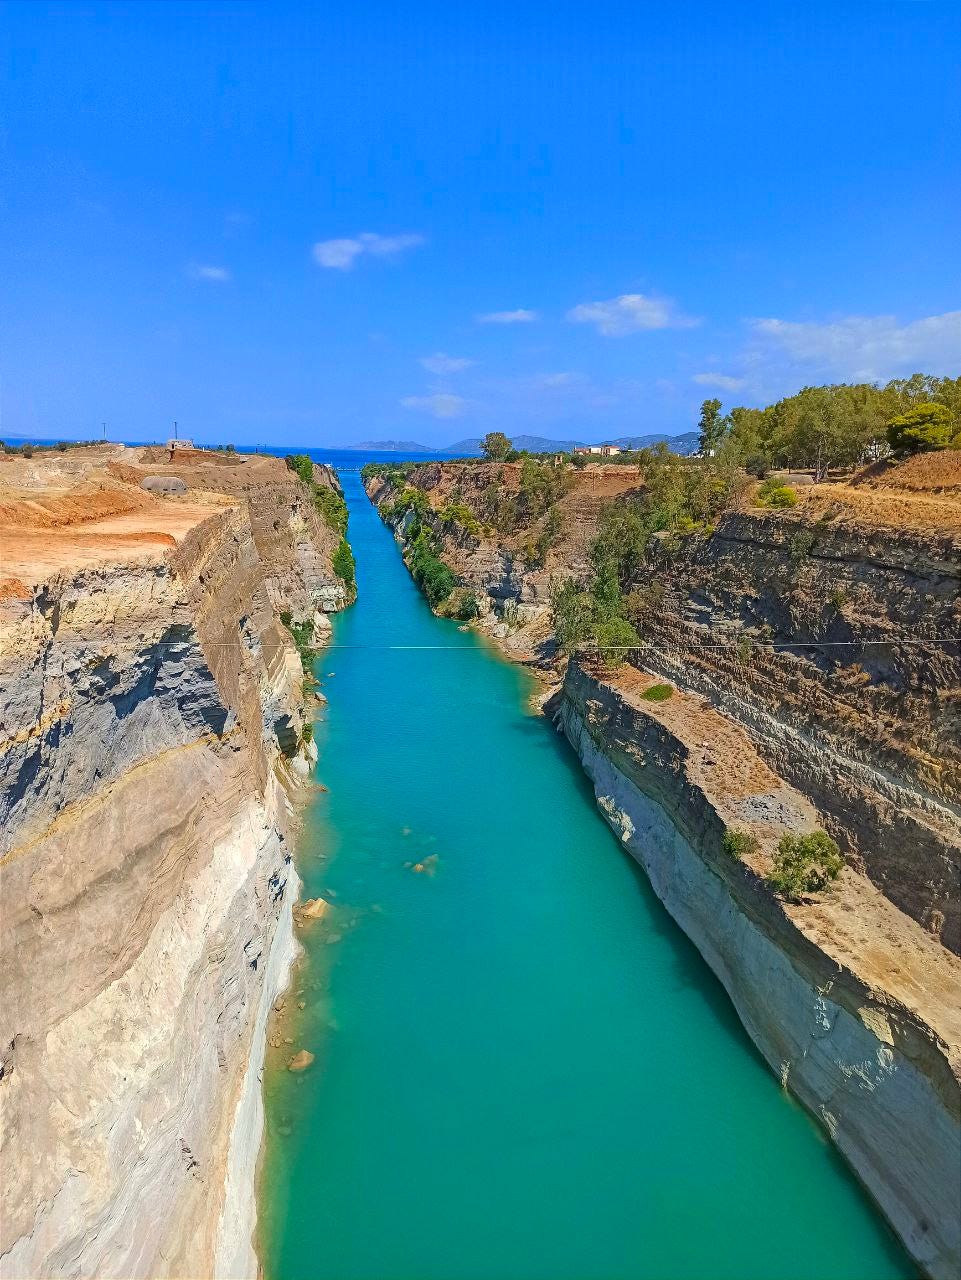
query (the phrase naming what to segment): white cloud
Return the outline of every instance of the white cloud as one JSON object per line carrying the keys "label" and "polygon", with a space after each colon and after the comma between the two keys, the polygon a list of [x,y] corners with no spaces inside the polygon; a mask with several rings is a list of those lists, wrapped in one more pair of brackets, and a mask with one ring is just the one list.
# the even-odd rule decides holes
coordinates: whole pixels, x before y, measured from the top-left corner
{"label": "white cloud", "polygon": [[400,402],[404,408],[425,412],[438,419],[448,419],[460,417],[463,413],[467,403],[462,397],[448,393],[436,393],[430,395],[405,397]]}
{"label": "white cloud", "polygon": [[706,372],[693,375],[693,382],[708,387],[713,387],[732,392],[743,389],[747,384],[747,379],[716,373]]}
{"label": "white cloud", "polygon": [[751,321],[752,332],[762,355],[776,348],[798,363],[810,365],[832,375],[848,380],[886,380],[898,374],[921,370],[932,373],[955,372],[961,358],[961,311],[954,311],[899,325],[894,316],[851,316],[830,323],[793,322],[772,318]]}
{"label": "white cloud", "polygon": [[229,269],[213,265],[193,264],[188,269],[188,274],[193,280],[221,283],[229,282],[232,278],[232,274]]}
{"label": "white cloud", "polygon": [[510,310],[494,312],[478,315],[476,319],[478,323],[508,325],[522,323],[530,323],[538,320],[539,316],[537,311],[525,309]]}
{"label": "white cloud", "polygon": [[427,371],[439,376],[448,375],[462,371],[475,363],[472,359],[453,357],[442,352],[438,352],[431,356],[421,358],[419,362]]}
{"label": "white cloud", "polygon": [[312,250],[313,259],[322,267],[346,271],[351,269],[359,257],[366,254],[374,257],[391,258],[409,249],[425,244],[425,237],[418,234],[406,234],[391,236],[383,236],[376,233],[364,232],[352,238],[333,239],[315,243]]}
{"label": "white cloud", "polygon": [[603,336],[624,336],[633,332],[690,327],[699,323],[698,319],[687,316],[678,310],[673,300],[654,295],[626,294],[609,300],[579,304],[568,311],[566,317],[570,322],[594,324]]}

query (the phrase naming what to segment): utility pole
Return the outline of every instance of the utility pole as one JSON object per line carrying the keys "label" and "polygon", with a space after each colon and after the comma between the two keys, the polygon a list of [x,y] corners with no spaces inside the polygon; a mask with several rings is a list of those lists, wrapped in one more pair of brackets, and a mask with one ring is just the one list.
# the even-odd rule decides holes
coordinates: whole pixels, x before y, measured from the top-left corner
{"label": "utility pole", "polygon": [[102,438],[105,442],[106,436],[106,424],[104,421],[102,424]]}
{"label": "utility pole", "polygon": [[174,438],[177,439],[179,438],[178,433],[178,425],[177,421],[174,421]]}

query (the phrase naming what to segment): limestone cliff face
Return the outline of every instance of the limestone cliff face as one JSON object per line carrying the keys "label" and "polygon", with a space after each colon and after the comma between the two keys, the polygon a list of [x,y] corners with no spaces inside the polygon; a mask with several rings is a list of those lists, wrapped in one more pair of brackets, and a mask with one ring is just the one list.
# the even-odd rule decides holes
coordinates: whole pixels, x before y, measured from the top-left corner
{"label": "limestone cliff face", "polygon": [[[299,890],[290,851],[304,706],[301,661],[275,610],[289,583],[294,613],[313,614],[311,555],[264,563],[247,503],[230,496],[217,503],[207,490],[191,504],[152,499],[135,517],[62,526],[41,549],[6,526],[4,570],[15,570],[0,595],[0,893],[2,899],[0,1028],[3,1186],[0,1190],[0,1275],[11,1276],[253,1276],[253,1177],[262,1121],[259,1078],[267,1013],[294,955],[290,910]],[[274,518],[290,521],[282,475],[273,493]]]}
{"label": "limestone cliff face", "polygon": [[[894,907],[864,878],[848,870],[829,899],[795,906],[775,900],[759,878],[764,854],[784,832],[814,828],[818,816],[808,801],[763,764],[745,735],[699,699],[676,694],[669,704],[646,703],[634,688],[572,663],[553,711],[595,785],[599,807],[629,853],[643,865],[656,892],[722,981],[749,1033],[785,1086],[817,1115],[926,1273],[943,1280],[957,1275],[961,1259],[961,1009],[961,963]],[[722,851],[722,837],[728,826],[753,833],[761,844],[757,865],[738,862]]]}

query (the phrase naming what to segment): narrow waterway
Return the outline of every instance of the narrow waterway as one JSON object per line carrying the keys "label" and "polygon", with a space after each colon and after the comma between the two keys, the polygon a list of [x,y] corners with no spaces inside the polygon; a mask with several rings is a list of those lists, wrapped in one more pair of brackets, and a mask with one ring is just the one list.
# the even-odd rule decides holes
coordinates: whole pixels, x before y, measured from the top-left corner
{"label": "narrow waterway", "polygon": [[[395,544],[365,497],[357,474],[343,475],[360,588],[358,604],[334,620],[334,644],[317,665],[330,704],[317,730],[321,792],[310,810],[298,860],[308,896],[323,895],[336,903],[332,917],[300,932],[306,951],[291,993],[293,1045],[270,1053],[266,1075],[267,1136],[260,1190],[261,1252],[267,1280],[867,1280],[909,1276],[912,1270],[858,1186],[806,1115],[786,1098],[754,1050],[719,985],[602,822],[576,758],[544,719],[530,713],[531,677],[493,655],[483,641],[432,615],[409,579]],[[289,1053],[303,1045],[317,1057],[300,1076],[283,1069]]]}

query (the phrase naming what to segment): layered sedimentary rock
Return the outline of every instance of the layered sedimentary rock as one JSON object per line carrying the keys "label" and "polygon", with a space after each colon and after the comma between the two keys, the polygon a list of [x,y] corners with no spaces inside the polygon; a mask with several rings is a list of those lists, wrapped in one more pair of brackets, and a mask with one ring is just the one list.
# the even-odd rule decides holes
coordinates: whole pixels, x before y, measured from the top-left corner
{"label": "layered sedimentary rock", "polygon": [[262,1121],[259,1078],[266,1018],[294,954],[290,912],[299,887],[290,854],[297,787],[292,765],[303,752],[303,670],[277,606],[304,621],[335,598],[326,544],[297,522],[298,484],[277,460],[257,460],[258,501],[273,514],[258,538],[251,506],[231,483],[195,485],[185,500],[149,496],[128,477],[107,474],[97,456],[81,477],[41,465],[34,476],[0,471],[4,577],[0,587],[0,856],[2,1012],[0,1028],[3,1186],[0,1190],[0,1274],[12,1277],[253,1275],[253,1177]]}
{"label": "layered sedimentary rock", "polygon": [[[849,870],[821,901],[790,905],[772,896],[760,877],[780,835],[814,830],[820,817],[809,801],[764,764],[745,735],[700,698],[678,694],[664,705],[644,701],[645,678],[610,679],[572,663],[552,709],[593,781],[600,809],[628,851],[645,869],[657,894],[720,978],[748,1031],[784,1085],[816,1114],[926,1273],[944,1280],[957,1274],[961,1256],[961,1019],[961,962],[894,906],[864,877]],[[730,828],[756,836],[758,853],[742,862],[723,851],[723,835]]]}
{"label": "layered sedimentary rock", "polygon": [[[641,642],[627,664],[589,669],[571,662],[554,711],[595,783],[599,805],[666,905],[721,978],[749,1031],[784,1084],[818,1116],[926,1273],[940,1278],[958,1274],[961,1212],[961,1094],[961,892],[961,455],[943,453],[934,469],[923,459],[800,490],[797,509],[774,512],[752,504],[750,489],[708,529],[656,538],[629,589]],[[502,534],[488,524],[469,533],[443,517],[453,494],[481,517],[517,491],[516,470],[479,464],[433,464],[400,477],[372,477],[367,487],[405,545],[410,516],[393,512],[401,483],[421,489],[439,554],[485,603],[486,623],[511,655],[565,672],[551,634],[550,585],[565,577],[589,580],[588,548],[607,501],[643,499],[643,478],[635,468],[591,468],[575,476],[561,501],[560,533],[545,556],[525,552],[538,525]],[[763,882],[780,835],[826,828],[846,854],[848,867],[832,889],[792,906]],[[756,834],[759,850],[742,864],[721,852],[726,828]],[[664,704],[647,701],[641,694],[654,680],[670,681],[674,694]]]}

